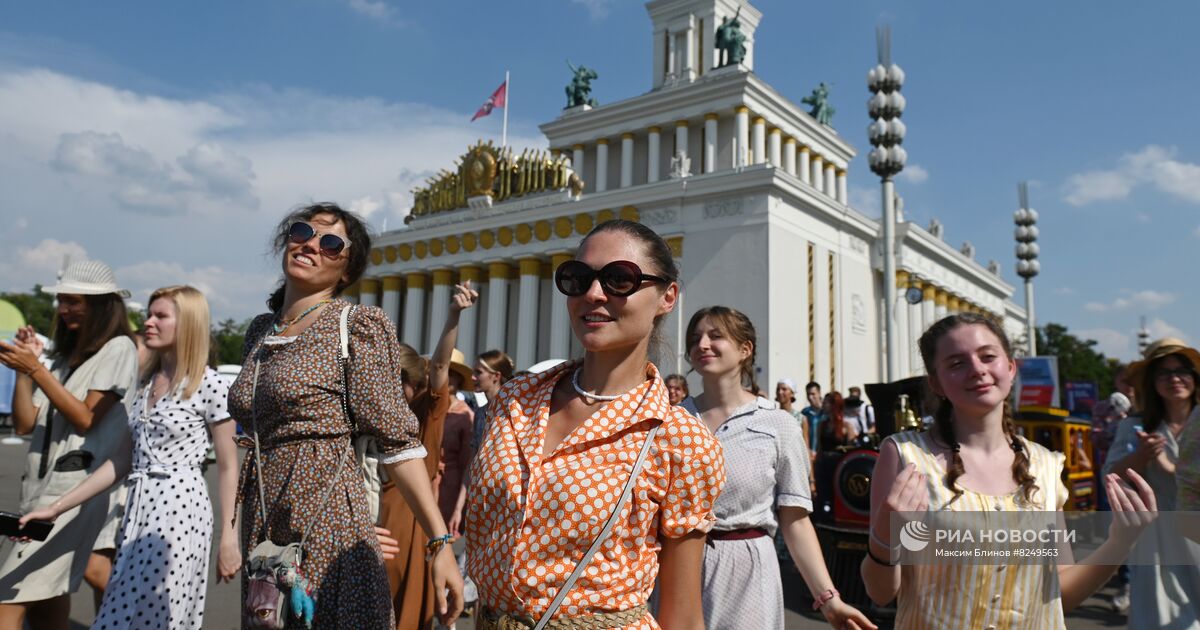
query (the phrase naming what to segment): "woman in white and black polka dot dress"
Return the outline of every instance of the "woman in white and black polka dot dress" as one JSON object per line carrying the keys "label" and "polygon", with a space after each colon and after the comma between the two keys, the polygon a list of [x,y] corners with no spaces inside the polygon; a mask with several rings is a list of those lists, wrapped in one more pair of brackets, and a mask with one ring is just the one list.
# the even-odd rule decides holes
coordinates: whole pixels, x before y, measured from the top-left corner
{"label": "woman in white and black polka dot dress", "polygon": [[[232,515],[236,498],[237,466],[234,427],[226,410],[228,384],[207,365],[210,315],[204,296],[192,287],[178,286],[161,289],[152,294],[146,326],[146,344],[154,353],[142,372],[142,387],[130,414],[130,433],[123,448],[91,476],[49,508],[25,518],[52,518],[103,490],[128,472],[128,501],[122,525],[112,575],[93,629],[154,628],[190,629],[202,627],[214,515],[200,467],[213,438],[217,452],[221,514]],[[240,566],[240,550],[231,519],[224,518],[219,556],[219,575],[225,579],[232,577]]]}

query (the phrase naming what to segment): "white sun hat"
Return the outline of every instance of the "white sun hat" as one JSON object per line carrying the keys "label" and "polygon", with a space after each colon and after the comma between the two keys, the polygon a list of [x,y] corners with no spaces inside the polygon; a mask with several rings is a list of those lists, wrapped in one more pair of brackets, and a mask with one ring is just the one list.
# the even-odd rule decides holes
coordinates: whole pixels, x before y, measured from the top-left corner
{"label": "white sun hat", "polygon": [[118,287],[114,274],[111,268],[99,261],[81,261],[70,264],[63,274],[58,283],[53,286],[41,288],[43,292],[53,294],[97,295],[116,294],[124,298],[130,298],[130,291]]}

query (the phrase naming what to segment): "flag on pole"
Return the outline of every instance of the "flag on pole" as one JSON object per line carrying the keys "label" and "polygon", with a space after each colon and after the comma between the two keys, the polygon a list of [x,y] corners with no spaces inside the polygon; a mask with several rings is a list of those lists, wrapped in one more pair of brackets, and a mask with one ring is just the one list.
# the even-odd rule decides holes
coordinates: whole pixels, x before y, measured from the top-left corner
{"label": "flag on pole", "polygon": [[472,122],[477,119],[488,115],[497,107],[502,108],[506,107],[508,81],[506,77],[506,81],[499,86],[477,111],[471,120]]}

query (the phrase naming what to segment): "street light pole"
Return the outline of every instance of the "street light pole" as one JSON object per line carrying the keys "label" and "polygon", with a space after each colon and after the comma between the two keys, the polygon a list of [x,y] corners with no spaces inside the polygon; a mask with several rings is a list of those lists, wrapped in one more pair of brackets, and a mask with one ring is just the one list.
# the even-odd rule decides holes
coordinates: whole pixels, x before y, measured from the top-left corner
{"label": "street light pole", "polygon": [[1038,261],[1039,249],[1037,244],[1038,230],[1036,226],[1039,214],[1034,210],[1029,208],[1027,182],[1021,182],[1018,186],[1020,208],[1014,212],[1016,246],[1017,266],[1017,274],[1024,279],[1026,307],[1026,327],[1028,356],[1036,356],[1036,322],[1032,279],[1040,273],[1040,265]]}
{"label": "street light pole", "polygon": [[868,112],[873,121],[868,128],[869,141],[874,147],[868,155],[868,162],[872,171],[881,177],[884,304],[886,364],[885,382],[899,378],[899,350],[896,346],[897,338],[896,323],[893,311],[897,299],[896,274],[895,229],[896,217],[894,183],[893,177],[903,170],[907,155],[902,145],[906,130],[900,118],[906,103],[900,90],[906,76],[899,66],[891,62],[891,33],[889,27],[883,26],[876,29],[878,64],[869,71],[867,81],[869,90],[874,94],[868,101]]}

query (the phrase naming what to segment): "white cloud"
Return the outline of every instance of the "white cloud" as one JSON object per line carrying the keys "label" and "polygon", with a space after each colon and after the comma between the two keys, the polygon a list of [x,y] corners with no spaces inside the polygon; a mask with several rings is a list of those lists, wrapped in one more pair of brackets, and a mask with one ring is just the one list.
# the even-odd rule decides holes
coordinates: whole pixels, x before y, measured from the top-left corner
{"label": "white cloud", "polygon": [[53,284],[56,278],[56,274],[66,259],[76,262],[90,258],[85,248],[79,243],[72,241],[63,241],[47,238],[32,246],[19,246],[0,254],[0,290],[27,291],[35,284],[46,286]]}
{"label": "white cloud", "polygon": [[1162,192],[1188,202],[1200,204],[1200,165],[1176,160],[1177,148],[1149,145],[1137,152],[1124,154],[1118,161],[1117,168],[1091,171],[1069,176],[1064,187],[1064,200],[1072,205],[1081,206],[1091,203],[1126,199],[1137,186],[1148,185]]}
{"label": "white cloud", "polygon": [[[481,134],[480,126],[469,124],[469,112],[449,111],[422,104],[390,102],[371,98],[341,98],[303,90],[253,85],[186,100],[162,98],[40,69],[0,68],[0,189],[6,190],[5,221],[11,221],[7,208],[18,208],[29,224],[23,231],[0,229],[0,290],[26,290],[35,283],[52,281],[66,245],[140,279],[146,290],[174,282],[193,281],[212,287],[214,316],[242,318],[263,310],[263,300],[277,278],[277,264],[267,245],[271,230],[285,211],[302,203],[331,200],[365,211],[373,224],[398,228],[411,206],[411,189],[442,168],[448,168]],[[521,133],[519,123],[509,139],[514,147],[546,148],[541,134]],[[16,252],[43,256],[39,266],[20,263]]]}
{"label": "white cloud", "polygon": [[395,8],[381,0],[348,0],[347,4],[354,12],[384,24],[398,25]]}
{"label": "white cloud", "polygon": [[929,177],[929,171],[920,165],[912,164],[905,167],[897,177],[911,184],[920,184],[926,182]]}
{"label": "white cloud", "polygon": [[1154,318],[1147,324],[1146,328],[1150,335],[1150,340],[1153,341],[1165,337],[1173,337],[1181,339],[1186,343],[1191,343],[1189,337],[1179,328],[1172,325],[1160,318]]}
{"label": "white cloud", "polygon": [[1176,294],[1151,290],[1142,290],[1126,296],[1119,297],[1110,303],[1098,302],[1089,302],[1084,305],[1085,310],[1092,312],[1103,312],[1119,310],[1138,309],[1143,311],[1156,309],[1174,302],[1178,298]]}
{"label": "white cloud", "polygon": [[584,6],[587,10],[591,19],[594,21],[603,20],[609,13],[611,8],[612,0],[571,0],[572,4]]}
{"label": "white cloud", "polygon": [[1098,342],[1094,348],[1108,357],[1122,359],[1128,359],[1134,355],[1133,335],[1109,328],[1095,328],[1075,331],[1076,336],[1081,339],[1090,339]]}

